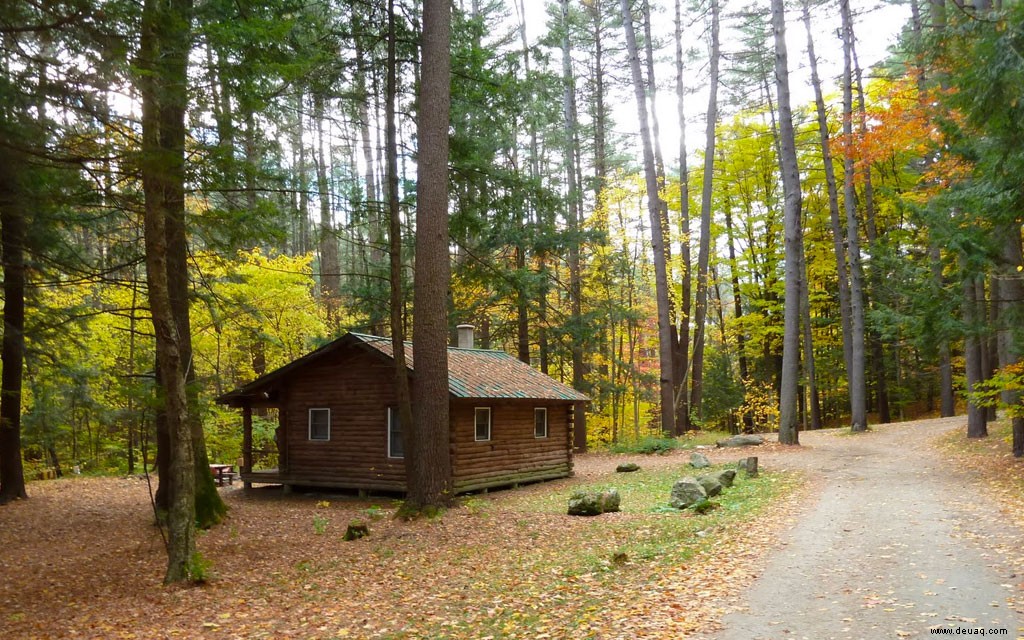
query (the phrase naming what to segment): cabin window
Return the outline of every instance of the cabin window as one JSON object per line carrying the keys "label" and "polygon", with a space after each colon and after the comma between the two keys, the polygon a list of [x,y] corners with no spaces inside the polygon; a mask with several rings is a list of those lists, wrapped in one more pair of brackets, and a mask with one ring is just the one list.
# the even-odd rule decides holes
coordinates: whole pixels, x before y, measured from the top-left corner
{"label": "cabin window", "polygon": [[326,441],[330,440],[330,408],[311,408],[309,411],[309,440],[320,441]]}
{"label": "cabin window", "polygon": [[535,438],[546,438],[548,435],[547,408],[535,408]]}
{"label": "cabin window", "polygon": [[489,441],[491,438],[491,409],[488,407],[477,407],[475,410],[475,441]]}
{"label": "cabin window", "polygon": [[387,425],[388,443],[387,456],[390,458],[404,458],[404,454],[400,416],[400,412],[398,407],[389,407]]}

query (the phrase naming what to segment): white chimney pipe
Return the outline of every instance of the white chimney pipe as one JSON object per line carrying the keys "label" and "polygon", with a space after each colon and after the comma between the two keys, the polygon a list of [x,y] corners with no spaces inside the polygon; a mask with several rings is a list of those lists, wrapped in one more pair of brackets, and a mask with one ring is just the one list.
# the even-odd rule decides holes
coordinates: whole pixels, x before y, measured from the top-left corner
{"label": "white chimney pipe", "polygon": [[458,348],[470,349],[474,348],[474,325],[468,324],[457,325],[458,343]]}

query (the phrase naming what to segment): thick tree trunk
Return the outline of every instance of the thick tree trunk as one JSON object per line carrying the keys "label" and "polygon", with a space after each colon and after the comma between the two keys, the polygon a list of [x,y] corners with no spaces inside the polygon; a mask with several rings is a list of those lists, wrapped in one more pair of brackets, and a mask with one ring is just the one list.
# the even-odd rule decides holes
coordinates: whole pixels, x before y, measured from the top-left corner
{"label": "thick tree trunk", "polygon": [[25,343],[24,329],[26,272],[24,251],[26,236],[26,220],[16,188],[18,163],[6,152],[0,155],[0,246],[2,250],[3,286],[3,319],[4,323],[0,361],[3,365],[0,374],[0,504],[14,500],[27,498],[22,461],[21,434],[21,414],[22,384]]}
{"label": "thick tree trunk", "polygon": [[161,377],[162,401],[167,424],[170,490],[167,519],[168,534],[168,563],[165,583],[191,580],[195,548],[195,454],[189,420],[185,373],[187,363],[183,361],[182,328],[178,326],[173,306],[168,255],[168,220],[184,216],[184,174],[185,112],[187,105],[187,68],[191,42],[191,19],[192,5],[190,0],[146,0],[143,11],[140,65],[144,72],[138,82],[142,103],[143,142],[141,167],[145,200],[144,231],[149,299]]}
{"label": "thick tree trunk", "polygon": [[419,142],[416,229],[416,268],[414,290],[414,336],[416,368],[416,381],[414,391],[414,419],[411,431],[413,446],[406,460],[409,511],[421,511],[447,505],[452,501],[452,468],[449,450],[449,400],[447,338],[447,309],[450,280],[450,263],[448,247],[448,174],[450,99],[450,59],[449,50],[451,21],[450,4],[444,0],[425,0],[423,7],[423,28],[421,36],[421,79],[417,128]]}
{"label": "thick tree trunk", "polygon": [[720,50],[719,39],[720,13],[718,0],[711,0],[710,6],[712,22],[710,35],[711,39],[709,97],[706,125],[703,183],[702,188],[700,242],[698,256],[696,297],[695,303],[693,352],[691,363],[691,385],[690,410],[698,416],[702,416],[703,377],[705,340],[705,329],[708,301],[708,273],[710,257],[711,231],[711,213],[713,194],[713,177],[715,154],[715,136],[718,114],[718,95]]}
{"label": "thick tree trunk", "polygon": [[[1024,263],[1019,225],[1010,224],[1001,229],[1000,234],[1003,240],[998,291],[993,294],[999,301],[999,331],[998,336],[1000,360],[999,365],[1002,368],[1018,364],[1024,354],[1024,339],[1021,338],[1019,328],[1024,317],[1024,281],[1016,271],[1017,267]],[[1014,457],[1024,457],[1024,416],[1012,415],[1012,449]],[[1012,389],[1004,392],[1002,400],[1016,414],[1020,414],[1022,397],[1020,390]]]}
{"label": "thick tree trunk", "polygon": [[[855,432],[865,431],[867,427],[865,360],[865,324],[863,274],[861,260],[855,190],[855,162],[852,149],[848,149],[844,155],[844,202],[847,226],[847,241],[850,270],[851,320],[851,358],[848,373],[850,393],[851,419],[851,430]],[[840,0],[844,56],[843,85],[843,131],[848,144],[852,142],[852,18],[849,7],[849,0]]]}
{"label": "thick tree trunk", "polygon": [[785,444],[799,444],[798,423],[799,354],[800,346],[800,301],[801,195],[788,78],[788,58],[785,37],[785,10],[783,0],[772,0],[772,19],[775,47],[775,64],[779,117],[779,131],[784,201],[785,290],[783,352],[780,391],[780,411],[779,442]]}
{"label": "thick tree trunk", "polygon": [[[963,278],[963,320],[965,327],[964,349],[966,374],[966,390],[968,394],[972,393],[978,384],[983,381],[982,348],[982,340],[980,336],[980,326],[981,320],[978,308],[976,281],[979,276],[970,273],[965,258]],[[968,397],[967,408],[967,437],[978,438],[987,436],[987,416],[985,408],[980,406]]]}
{"label": "thick tree trunk", "polygon": [[661,430],[667,436],[674,435],[674,409],[672,381],[672,370],[671,325],[667,272],[658,180],[648,121],[648,115],[633,19],[628,0],[621,0],[620,4],[640,127],[646,184],[648,211],[651,225],[652,249],[654,255],[659,344],[659,375]]}

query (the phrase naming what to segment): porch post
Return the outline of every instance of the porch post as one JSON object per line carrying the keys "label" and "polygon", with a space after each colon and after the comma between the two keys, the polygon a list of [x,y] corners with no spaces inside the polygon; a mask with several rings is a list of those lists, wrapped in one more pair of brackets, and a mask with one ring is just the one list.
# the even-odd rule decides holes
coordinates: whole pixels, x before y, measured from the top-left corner
{"label": "porch post", "polygon": [[583,453],[587,452],[587,436],[586,413],[586,402],[575,402],[573,405],[573,436],[572,447],[576,453]]}
{"label": "porch post", "polygon": [[[248,404],[243,405],[243,419],[242,468],[239,472],[246,473],[251,473],[252,469],[252,407]],[[252,483],[246,480],[243,485],[245,489],[252,489]]]}

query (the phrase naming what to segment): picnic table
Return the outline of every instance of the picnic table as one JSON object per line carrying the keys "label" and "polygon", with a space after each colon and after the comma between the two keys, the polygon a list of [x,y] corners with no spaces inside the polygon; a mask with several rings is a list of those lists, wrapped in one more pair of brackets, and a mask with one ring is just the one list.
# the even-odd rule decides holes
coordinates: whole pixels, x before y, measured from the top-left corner
{"label": "picnic table", "polygon": [[234,474],[233,469],[233,465],[229,464],[210,464],[209,467],[215,481],[218,487],[224,486],[225,481],[229,484],[233,484]]}

